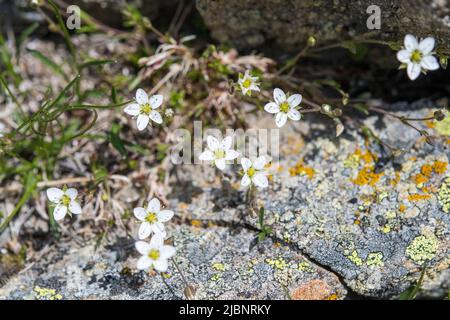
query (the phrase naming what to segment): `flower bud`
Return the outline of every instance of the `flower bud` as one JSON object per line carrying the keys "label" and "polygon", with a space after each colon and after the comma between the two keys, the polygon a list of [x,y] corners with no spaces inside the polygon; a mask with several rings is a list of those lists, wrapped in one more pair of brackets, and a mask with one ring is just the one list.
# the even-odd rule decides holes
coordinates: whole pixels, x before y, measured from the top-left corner
{"label": "flower bud", "polygon": [[310,35],[307,41],[308,46],[311,47],[315,47],[315,46],[317,42],[315,37],[311,36]]}

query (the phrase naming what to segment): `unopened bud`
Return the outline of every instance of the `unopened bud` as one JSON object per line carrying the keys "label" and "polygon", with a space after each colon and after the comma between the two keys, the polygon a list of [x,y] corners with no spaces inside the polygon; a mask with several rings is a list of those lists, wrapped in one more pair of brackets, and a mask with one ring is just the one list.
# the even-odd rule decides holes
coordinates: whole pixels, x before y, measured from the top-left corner
{"label": "unopened bud", "polygon": [[315,46],[317,42],[315,37],[311,36],[310,35],[307,41],[308,46],[311,47],[315,47]]}
{"label": "unopened bud", "polygon": [[434,112],[434,116],[435,120],[440,121],[441,121],[445,119],[445,114],[440,110],[438,110]]}
{"label": "unopened bud", "polygon": [[443,69],[446,69],[447,67],[448,61],[448,57],[444,56],[441,56],[440,59],[440,63]]}

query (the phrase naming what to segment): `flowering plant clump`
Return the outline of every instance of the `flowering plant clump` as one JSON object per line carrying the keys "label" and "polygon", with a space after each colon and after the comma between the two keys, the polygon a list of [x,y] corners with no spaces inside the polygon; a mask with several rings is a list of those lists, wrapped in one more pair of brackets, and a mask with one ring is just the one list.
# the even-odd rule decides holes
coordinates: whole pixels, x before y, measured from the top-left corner
{"label": "flowering plant clump", "polygon": [[53,214],[55,220],[57,221],[61,220],[65,217],[67,213],[72,214],[81,214],[82,210],[80,205],[77,199],[78,192],[75,188],[61,189],[54,187],[47,189],[46,193],[49,201],[56,205]]}
{"label": "flowering plant clump", "polygon": [[137,241],[135,244],[136,249],[142,256],[137,263],[137,268],[140,270],[148,270],[149,268],[153,268],[159,272],[163,272],[167,271],[168,267],[168,259],[172,258],[176,252],[174,246],[164,245],[164,237],[160,234],[155,234],[152,238],[149,243],[142,241]]}
{"label": "flowering plant clump", "polygon": [[170,210],[161,210],[161,206],[160,202],[157,198],[153,198],[146,207],[138,207],[133,210],[134,215],[138,220],[142,222],[139,229],[138,235],[140,240],[147,238],[151,233],[163,235],[164,238],[166,235],[164,223],[169,221],[173,216],[174,212]]}
{"label": "flowering plant clump", "polygon": [[439,69],[439,64],[437,58],[433,56],[433,50],[435,46],[435,38],[429,37],[424,39],[419,42],[415,36],[409,34],[404,37],[404,48],[397,52],[397,58],[402,64],[402,66],[406,66],[407,74],[410,79],[414,80],[418,78],[421,72],[425,73],[429,70],[435,70]]}
{"label": "flowering plant clump", "polygon": [[200,153],[199,159],[203,161],[213,161],[216,167],[220,170],[224,170],[226,166],[226,161],[231,161],[239,157],[239,153],[231,148],[234,139],[230,136],[225,137],[222,141],[212,136],[207,136],[207,143],[208,149],[201,154]]}
{"label": "flowering plant clump", "polygon": [[239,74],[238,84],[241,90],[244,95],[248,95],[250,96],[253,90],[254,91],[259,92],[260,90],[258,81],[258,77],[256,77],[251,75],[249,70],[246,70],[245,75]]}
{"label": "flowering plant clump", "polygon": [[295,108],[300,104],[302,100],[302,96],[299,94],[294,94],[288,97],[286,95],[281,89],[275,88],[273,93],[274,101],[266,104],[264,108],[268,113],[276,114],[275,118],[275,122],[278,127],[282,127],[286,122],[288,118],[294,121],[297,121],[301,119],[301,113]]}
{"label": "flowering plant clump", "polygon": [[154,95],[149,98],[146,92],[142,89],[138,89],[135,96],[136,103],[132,103],[127,106],[124,110],[124,112],[134,117],[136,117],[137,121],[137,128],[141,131],[145,129],[148,125],[151,120],[158,124],[162,124],[163,121],[160,113],[155,110],[162,105],[163,99],[163,95]]}

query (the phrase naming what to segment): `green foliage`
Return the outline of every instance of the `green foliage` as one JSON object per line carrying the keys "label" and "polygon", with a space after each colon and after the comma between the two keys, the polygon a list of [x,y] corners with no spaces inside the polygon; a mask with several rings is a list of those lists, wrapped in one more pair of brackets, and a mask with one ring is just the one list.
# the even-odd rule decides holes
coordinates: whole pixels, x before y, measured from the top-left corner
{"label": "green foliage", "polygon": [[264,219],[265,211],[264,207],[261,207],[259,211],[259,216],[258,214],[259,221],[258,219],[259,225],[261,230],[258,235],[258,241],[263,241],[266,237],[272,233],[272,229],[264,224]]}

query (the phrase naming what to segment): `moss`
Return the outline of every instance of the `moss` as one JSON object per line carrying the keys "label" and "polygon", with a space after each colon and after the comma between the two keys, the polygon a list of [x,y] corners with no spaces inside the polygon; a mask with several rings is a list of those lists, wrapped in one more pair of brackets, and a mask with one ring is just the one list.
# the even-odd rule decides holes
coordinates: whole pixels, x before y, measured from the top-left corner
{"label": "moss", "polygon": [[359,256],[356,250],[354,250],[351,254],[346,257],[357,266],[362,266],[363,262],[363,261]]}
{"label": "moss", "polygon": [[437,252],[438,246],[438,242],[436,238],[432,235],[421,235],[416,237],[406,249],[406,253],[410,258],[410,259],[419,264],[423,264],[426,261],[430,260],[434,258]]}
{"label": "moss", "polygon": [[439,202],[442,207],[442,208],[445,213],[449,213],[450,211],[450,177],[446,178],[448,179],[445,179],[441,186],[439,190],[438,196]]}
{"label": "moss", "polygon": [[383,258],[383,254],[380,252],[375,252],[373,253],[369,253],[368,257],[367,255],[367,260],[366,262],[368,266],[372,268],[376,267],[380,267],[384,266]]}

